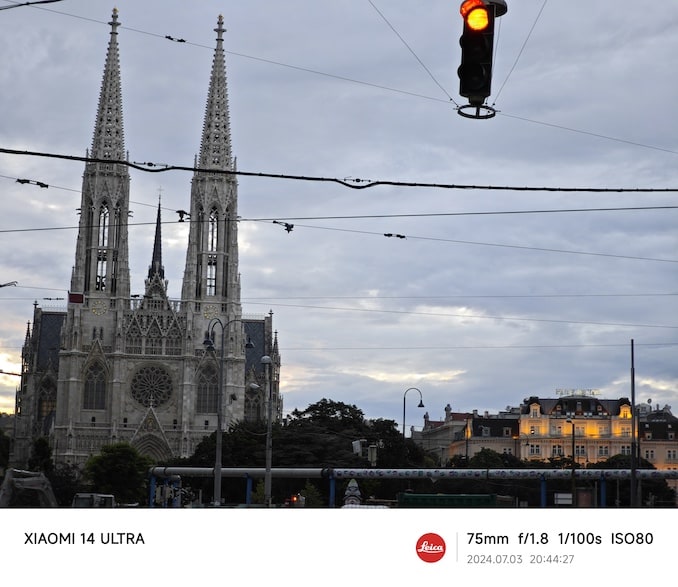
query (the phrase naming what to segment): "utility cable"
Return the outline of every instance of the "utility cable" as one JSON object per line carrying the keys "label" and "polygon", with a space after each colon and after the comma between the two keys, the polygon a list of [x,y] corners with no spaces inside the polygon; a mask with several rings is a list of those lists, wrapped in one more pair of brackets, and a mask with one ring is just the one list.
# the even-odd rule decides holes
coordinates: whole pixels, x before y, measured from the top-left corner
{"label": "utility cable", "polygon": [[368,0],[369,3],[403,44],[413,56],[433,81],[443,92],[448,98],[451,101],[458,107],[459,105],[435,77],[427,66],[423,62],[407,42],[386,17],[377,7],[372,0]]}
{"label": "utility cable", "polygon": [[173,171],[183,171],[195,173],[293,180],[311,182],[334,183],[353,189],[364,189],[379,186],[467,190],[538,192],[561,192],[570,193],[574,192],[599,193],[677,193],[678,188],[621,188],[533,186],[510,186],[424,182],[385,180],[372,180],[357,178],[339,178],[248,171],[207,168],[192,166],[158,164],[151,162],[136,162],[34,151],[4,148],[0,147],[0,153],[13,155],[49,158],[88,163],[99,163],[109,165],[121,165],[140,171],[152,173],[159,173]]}

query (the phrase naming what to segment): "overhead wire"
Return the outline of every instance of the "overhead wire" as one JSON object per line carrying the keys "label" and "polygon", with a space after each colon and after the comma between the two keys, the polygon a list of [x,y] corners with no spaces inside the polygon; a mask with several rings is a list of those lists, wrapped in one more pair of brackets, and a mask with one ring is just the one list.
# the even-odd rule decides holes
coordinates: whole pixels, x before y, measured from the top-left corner
{"label": "overhead wire", "polygon": [[173,171],[183,171],[196,173],[291,180],[309,182],[332,183],[358,190],[380,186],[461,190],[511,191],[528,192],[552,192],[571,193],[575,192],[600,193],[678,193],[678,187],[664,188],[585,187],[493,185],[406,181],[400,180],[373,180],[357,178],[346,178],[263,172],[255,172],[231,169],[205,168],[193,165],[161,164],[150,162],[139,162],[63,154],[31,150],[0,147],[0,152],[11,155],[39,157],[81,162],[125,166],[140,171],[151,173],[161,173]]}
{"label": "overhead wire", "polygon": [[516,67],[538,22],[540,19],[548,1],[549,0],[544,0],[542,5],[516,57],[499,90],[492,101],[494,106],[500,95]]}
{"label": "overhead wire", "polygon": [[[444,318],[461,318],[465,320],[475,319],[482,320],[490,320],[528,322],[578,325],[632,328],[667,329],[674,330],[678,329],[678,325],[614,322],[537,318],[518,316],[508,316],[438,312],[427,312],[404,310],[325,306],[301,304],[275,303],[274,307],[299,308],[306,310],[317,310],[340,311],[362,313],[387,314]],[[249,304],[271,306],[269,302],[249,302]]]}
{"label": "overhead wire", "polygon": [[433,81],[442,91],[455,106],[459,106],[452,96],[447,91],[444,86],[440,83],[430,70],[424,63],[413,49],[384,14],[374,3],[372,0],[367,0],[373,8],[413,56]]}
{"label": "overhead wire", "polygon": [[[241,58],[252,60],[299,71],[383,90],[412,96],[418,98],[449,104],[449,100],[391,87],[328,73],[318,70],[290,64],[270,59],[249,55],[224,49],[224,53]],[[637,147],[664,152],[678,156],[678,151],[666,148],[594,132],[578,129],[564,125],[531,119],[523,116],[498,111],[497,115],[560,130],[581,134]],[[42,6],[32,6],[32,8],[90,22],[101,25],[108,25],[107,21],[86,17]],[[173,41],[177,39],[169,35],[157,33],[121,25],[120,29],[126,30],[160,39]],[[209,50],[214,50],[210,46],[189,41],[182,38],[183,44]]]}

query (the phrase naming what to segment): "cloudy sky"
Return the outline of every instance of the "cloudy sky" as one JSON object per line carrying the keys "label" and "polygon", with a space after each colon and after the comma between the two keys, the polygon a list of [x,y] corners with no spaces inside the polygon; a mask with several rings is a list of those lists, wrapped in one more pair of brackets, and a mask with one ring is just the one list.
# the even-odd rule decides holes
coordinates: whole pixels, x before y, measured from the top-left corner
{"label": "cloudy sky", "polygon": [[[224,14],[233,148],[240,171],[345,180],[350,185],[308,180],[243,177],[239,178],[240,248],[243,313],[260,315],[273,311],[282,354],[282,380],[286,410],[301,408],[324,397],[357,405],[369,416],[401,420],[404,391],[414,386],[422,392],[426,410],[417,410],[416,391],[407,395],[407,425],[421,426],[424,411],[440,419],[448,402],[454,410],[501,410],[531,395],[554,396],[557,389],[599,388],[602,398],[630,395],[630,340],[634,340],[637,400],[678,406],[678,231],[678,146],[678,122],[673,111],[678,92],[672,56],[678,55],[678,5],[640,0],[511,0],[497,27],[492,103],[499,113],[490,120],[470,120],[457,115],[461,27],[458,2],[397,0],[191,0],[64,0],[55,4],[0,10],[0,148],[83,156],[90,145],[113,7],[118,7],[126,144],[131,161],[190,166],[198,150],[218,14]],[[0,288],[0,370],[19,372],[21,348],[35,301],[45,308],[64,307],[66,297],[74,256],[83,163],[0,153],[0,283],[17,281],[19,286]],[[141,293],[150,260],[158,193],[162,193],[164,261],[171,297],[180,297],[188,224],[178,224],[175,210],[188,208],[191,176],[185,172],[148,173],[132,170],[130,248],[133,291]],[[12,411],[18,377],[0,375],[0,411]],[[47,183],[47,189],[17,179]],[[290,233],[277,221],[295,224]],[[366,188],[368,180],[388,183]],[[16,3],[0,0],[0,9]]]}

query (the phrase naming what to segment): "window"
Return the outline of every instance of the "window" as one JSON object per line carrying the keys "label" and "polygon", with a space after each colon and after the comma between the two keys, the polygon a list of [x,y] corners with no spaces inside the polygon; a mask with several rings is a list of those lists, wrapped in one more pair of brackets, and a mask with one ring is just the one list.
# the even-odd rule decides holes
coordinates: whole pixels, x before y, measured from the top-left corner
{"label": "window", "polygon": [[552,456],[554,457],[558,457],[563,456],[563,446],[561,445],[554,445],[552,448]]}
{"label": "window", "polygon": [[630,456],[631,454],[631,446],[629,445],[622,445],[621,448],[621,454],[623,455]]}
{"label": "window", "polygon": [[200,371],[198,378],[197,413],[216,413],[218,404],[218,375],[216,369],[212,366],[207,366]]}
{"label": "window", "polygon": [[503,436],[506,437],[510,437],[512,436],[512,432],[510,427],[504,427],[503,430]]}
{"label": "window", "polygon": [[149,330],[146,339],[146,344],[145,348],[146,354],[151,355],[161,355],[163,343],[161,330],[155,322]]}
{"label": "window", "polygon": [[676,460],[678,457],[678,450],[674,449],[668,449],[667,452],[667,459],[672,460]]}
{"label": "window", "polygon": [[102,291],[106,290],[107,258],[109,223],[109,209],[107,204],[103,204],[100,211],[99,215],[97,264],[96,285],[96,289]]}
{"label": "window", "polygon": [[216,295],[217,263],[217,255],[219,242],[218,227],[218,214],[216,208],[212,208],[209,215],[208,222],[208,237],[207,248],[208,254],[207,259],[206,294],[210,296]]}
{"label": "window", "polygon": [[245,399],[245,421],[250,422],[256,422],[262,420],[262,414],[261,397],[257,394],[253,392],[247,392]]}
{"label": "window", "polygon": [[575,456],[586,456],[586,449],[585,445],[576,445],[575,448]]}
{"label": "window", "polygon": [[503,454],[510,455],[512,455],[512,449],[508,447],[504,447],[503,450]]}
{"label": "window", "polygon": [[622,426],[621,429],[621,435],[624,437],[630,437],[631,435],[631,427],[629,426]]}
{"label": "window", "polygon": [[654,460],[654,450],[652,449],[648,449],[650,450],[645,450],[645,459],[650,461]]}
{"label": "window", "polygon": [[98,362],[89,367],[85,376],[83,404],[83,409],[92,409],[101,410],[105,409],[106,399],[106,392],[105,373],[103,368]]}
{"label": "window", "polygon": [[481,435],[484,437],[489,437],[490,435],[490,428],[485,426],[482,426],[481,429]]}
{"label": "window", "polygon": [[540,447],[540,445],[536,444],[530,444],[529,447],[529,454],[532,456],[537,456],[541,454]]}
{"label": "window", "polygon": [[608,445],[599,445],[598,448],[598,456],[601,457],[608,457],[609,455],[609,449]]}
{"label": "window", "polygon": [[153,365],[143,367],[136,372],[131,381],[130,385],[132,397],[143,406],[148,407],[158,407],[167,403],[172,395],[172,381],[168,372],[162,367]]}

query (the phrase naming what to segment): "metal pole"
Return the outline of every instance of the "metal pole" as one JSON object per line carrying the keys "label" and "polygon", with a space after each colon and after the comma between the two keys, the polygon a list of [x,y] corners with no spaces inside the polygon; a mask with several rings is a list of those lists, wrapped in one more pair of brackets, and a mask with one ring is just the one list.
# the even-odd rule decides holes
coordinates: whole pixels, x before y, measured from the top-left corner
{"label": "metal pole", "polygon": [[224,355],[225,346],[224,342],[226,337],[225,326],[222,325],[222,333],[220,349],[221,349],[221,355],[218,384],[217,411],[217,421],[216,442],[215,461],[214,484],[214,505],[217,507],[221,505],[222,486],[222,453],[223,431],[223,423],[222,419],[223,401],[224,370],[225,354]]}
{"label": "metal pole", "polygon": [[634,342],[635,340],[631,339],[631,463],[630,467],[631,471],[630,478],[630,506],[634,508],[637,504],[636,495],[636,472],[637,466],[636,443],[635,387]]}
{"label": "metal pole", "polygon": [[271,507],[272,503],[271,497],[272,489],[271,477],[272,457],[272,396],[271,373],[271,359],[268,355],[261,358],[261,363],[265,365],[266,370],[267,388],[268,403],[267,410],[267,424],[266,435],[265,458],[264,493],[264,503],[265,507]]}
{"label": "metal pole", "polygon": [[571,481],[572,503],[572,507],[576,506],[576,489],[575,466],[575,426],[574,417],[568,419],[565,421],[571,423],[572,428],[571,433],[572,454],[571,473]]}
{"label": "metal pole", "polygon": [[572,505],[577,506],[576,491],[575,465],[575,454],[576,450],[575,443],[575,423],[573,418],[572,421]]}
{"label": "metal pole", "polygon": [[[221,503],[222,467],[223,420],[224,372],[224,365],[226,360],[225,351],[225,342],[227,335],[227,328],[230,324],[243,321],[239,318],[235,318],[224,323],[218,318],[214,318],[209,322],[204,343],[208,351],[214,352],[214,329],[217,324],[221,327],[221,336],[219,370],[217,397],[217,425],[215,445],[214,488],[213,505],[218,507]],[[249,341],[245,346],[251,349]]]}

